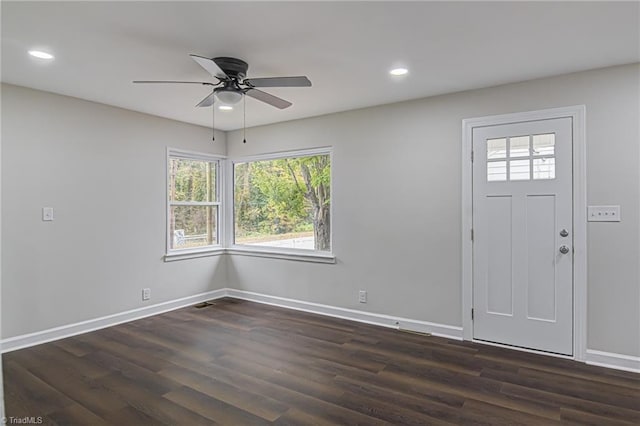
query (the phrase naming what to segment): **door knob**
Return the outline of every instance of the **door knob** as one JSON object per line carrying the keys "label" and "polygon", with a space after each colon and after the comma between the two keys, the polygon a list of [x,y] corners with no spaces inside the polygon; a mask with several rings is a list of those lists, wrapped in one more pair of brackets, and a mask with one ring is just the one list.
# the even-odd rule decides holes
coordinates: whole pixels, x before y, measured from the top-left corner
{"label": "door knob", "polygon": [[560,253],[565,254],[569,253],[570,250],[568,246],[564,245],[562,245],[559,249]]}
{"label": "door knob", "polygon": [[562,229],[561,233],[560,231],[560,236],[563,237],[567,237],[569,234],[567,230],[566,229]]}

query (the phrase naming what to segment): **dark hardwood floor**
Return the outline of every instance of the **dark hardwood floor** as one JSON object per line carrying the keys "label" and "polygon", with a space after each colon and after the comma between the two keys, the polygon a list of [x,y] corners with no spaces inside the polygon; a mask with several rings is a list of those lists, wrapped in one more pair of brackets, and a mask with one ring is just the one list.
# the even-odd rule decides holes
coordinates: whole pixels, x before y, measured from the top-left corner
{"label": "dark hardwood floor", "polygon": [[106,424],[125,425],[169,424],[173,425],[324,424],[501,424],[518,425],[584,424],[595,425],[640,424],[640,375],[548,357],[470,343],[410,334],[399,331],[231,299],[222,299],[203,309],[191,307],[86,334],[5,354],[3,358],[7,416],[18,418],[42,416],[43,424],[94,425]]}

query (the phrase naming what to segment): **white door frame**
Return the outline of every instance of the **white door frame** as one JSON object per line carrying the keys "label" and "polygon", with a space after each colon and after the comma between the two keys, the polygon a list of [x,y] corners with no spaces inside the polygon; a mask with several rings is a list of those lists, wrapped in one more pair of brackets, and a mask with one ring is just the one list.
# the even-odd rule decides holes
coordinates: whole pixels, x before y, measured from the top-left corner
{"label": "white door frame", "polygon": [[473,247],[471,238],[473,220],[472,163],[472,128],[513,123],[518,122],[570,117],[572,121],[573,187],[573,230],[574,259],[573,268],[574,310],[573,333],[573,360],[585,361],[586,351],[587,311],[587,210],[586,187],[586,107],[582,105],[466,119],[462,122],[462,268],[462,320],[464,340],[473,340],[473,324],[471,310],[473,306]]}

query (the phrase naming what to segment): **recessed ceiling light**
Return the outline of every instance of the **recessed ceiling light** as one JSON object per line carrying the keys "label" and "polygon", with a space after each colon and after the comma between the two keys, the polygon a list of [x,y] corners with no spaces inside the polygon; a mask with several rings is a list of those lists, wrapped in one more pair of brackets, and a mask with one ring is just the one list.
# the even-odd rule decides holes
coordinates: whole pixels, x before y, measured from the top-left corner
{"label": "recessed ceiling light", "polygon": [[221,105],[217,108],[220,110],[225,111],[229,111],[233,110],[233,107],[228,105]]}
{"label": "recessed ceiling light", "polygon": [[41,59],[52,59],[55,57],[51,54],[43,51],[35,50],[31,50],[27,52],[32,56]]}
{"label": "recessed ceiling light", "polygon": [[406,75],[408,72],[409,71],[405,68],[395,68],[388,72],[392,75],[397,76],[399,76]]}

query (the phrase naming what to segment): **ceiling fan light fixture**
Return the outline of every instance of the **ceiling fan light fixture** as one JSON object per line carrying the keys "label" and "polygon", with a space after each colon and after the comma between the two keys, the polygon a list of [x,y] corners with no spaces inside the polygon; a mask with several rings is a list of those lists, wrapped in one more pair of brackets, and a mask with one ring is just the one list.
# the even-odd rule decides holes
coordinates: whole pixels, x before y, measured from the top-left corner
{"label": "ceiling fan light fixture", "polygon": [[233,106],[229,105],[221,105],[217,108],[220,110],[225,111],[229,111],[233,110]]}
{"label": "ceiling fan light fixture", "polygon": [[231,89],[220,88],[222,89],[216,91],[216,96],[219,101],[224,104],[229,105],[234,105],[241,101],[243,96],[241,92]]}

